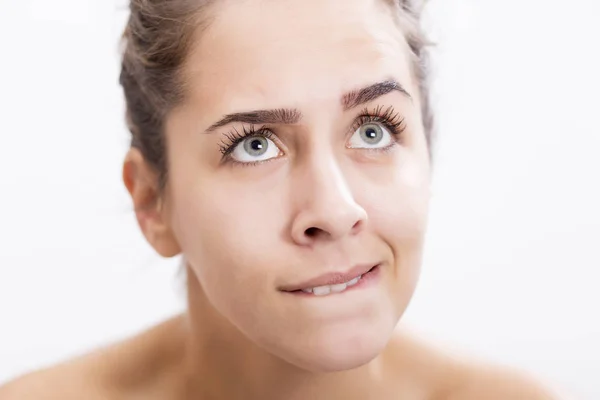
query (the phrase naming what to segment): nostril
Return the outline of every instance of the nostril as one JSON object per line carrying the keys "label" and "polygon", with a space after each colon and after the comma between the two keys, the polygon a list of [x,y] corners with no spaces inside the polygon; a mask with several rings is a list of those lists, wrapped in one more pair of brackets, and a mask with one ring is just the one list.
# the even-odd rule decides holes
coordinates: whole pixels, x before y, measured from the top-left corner
{"label": "nostril", "polygon": [[364,224],[364,222],[363,220],[359,220],[353,225],[352,230],[353,231],[355,232],[361,229]]}
{"label": "nostril", "polygon": [[305,235],[312,238],[313,237],[317,236],[319,229],[320,228],[312,227],[305,230]]}

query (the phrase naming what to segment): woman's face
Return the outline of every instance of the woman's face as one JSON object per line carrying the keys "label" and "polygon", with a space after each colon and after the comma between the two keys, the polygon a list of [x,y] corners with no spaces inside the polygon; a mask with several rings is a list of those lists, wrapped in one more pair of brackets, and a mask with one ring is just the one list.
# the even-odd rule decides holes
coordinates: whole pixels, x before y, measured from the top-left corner
{"label": "woman's face", "polygon": [[428,152],[420,114],[420,101],[416,82],[411,75],[409,50],[390,7],[382,1],[356,0],[245,0],[219,3],[207,29],[198,33],[186,67],[187,99],[167,120],[169,179],[166,196],[168,221],[180,247],[211,305],[244,334],[267,351],[301,367],[313,370],[328,371],[352,368],[370,361],[384,348],[413,293],[418,276],[428,209],[430,175]]}

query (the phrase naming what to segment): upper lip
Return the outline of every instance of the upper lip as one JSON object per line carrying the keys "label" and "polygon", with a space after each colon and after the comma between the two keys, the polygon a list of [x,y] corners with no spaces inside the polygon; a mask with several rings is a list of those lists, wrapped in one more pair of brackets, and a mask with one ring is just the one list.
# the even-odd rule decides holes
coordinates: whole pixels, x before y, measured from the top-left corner
{"label": "upper lip", "polygon": [[324,274],[301,283],[284,287],[280,290],[288,292],[311,288],[345,283],[366,273],[378,265],[379,264],[362,264],[354,267],[348,271],[344,272],[332,272]]}

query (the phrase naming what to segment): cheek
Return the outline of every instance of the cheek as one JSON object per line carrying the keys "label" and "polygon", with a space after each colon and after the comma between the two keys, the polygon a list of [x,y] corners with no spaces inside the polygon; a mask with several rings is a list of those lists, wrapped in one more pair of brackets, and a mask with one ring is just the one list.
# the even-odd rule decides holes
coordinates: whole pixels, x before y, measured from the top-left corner
{"label": "cheek", "polygon": [[[209,179],[199,179],[203,185],[182,187],[174,197],[174,209],[178,211],[173,216],[174,231],[189,265],[193,270],[207,298],[214,308],[241,331],[258,341],[265,333],[260,327],[271,326],[273,320],[285,320],[285,310],[273,303],[273,296],[276,290],[276,277],[282,273],[289,262],[289,248],[285,247],[280,235],[285,219],[285,212],[281,209],[282,195],[258,190],[251,190],[238,182],[236,187],[229,185],[222,179],[211,184]],[[284,323],[269,330],[269,334],[283,336],[286,332]]]}
{"label": "cheek", "polygon": [[281,207],[281,196],[273,193],[266,194],[258,190],[243,190],[245,186],[229,184],[223,179],[215,182],[205,178],[173,190],[174,211],[173,222],[175,234],[187,260],[194,268],[205,290],[216,294],[234,291],[240,296],[258,292],[271,283],[276,273],[277,266],[282,264],[284,257],[281,244],[280,235],[283,231],[284,216]]}
{"label": "cheek", "polygon": [[356,190],[360,195],[359,203],[365,207],[369,217],[369,222],[380,237],[394,247],[420,242],[425,233],[428,218],[430,195],[430,179],[428,165],[423,155],[402,150],[395,165],[380,169],[371,175],[368,180],[369,189],[365,189],[365,182],[360,182],[361,190]]}
{"label": "cheek", "polygon": [[402,188],[390,188],[388,189],[382,189],[378,196],[375,192],[370,193],[368,201],[370,205],[368,210],[370,223],[376,227],[377,234],[390,243],[393,247],[419,243],[425,234],[428,212],[428,190],[424,190],[419,189],[417,193],[410,190],[402,190]]}
{"label": "cheek", "polygon": [[399,305],[407,301],[415,286],[419,275],[424,241],[428,219],[430,192],[428,172],[418,164],[406,163],[385,176],[385,184],[379,184],[371,186],[371,190],[362,191],[360,200],[369,215],[369,223],[375,235],[386,244],[393,254],[394,265],[392,269],[393,279],[389,280],[391,293]]}

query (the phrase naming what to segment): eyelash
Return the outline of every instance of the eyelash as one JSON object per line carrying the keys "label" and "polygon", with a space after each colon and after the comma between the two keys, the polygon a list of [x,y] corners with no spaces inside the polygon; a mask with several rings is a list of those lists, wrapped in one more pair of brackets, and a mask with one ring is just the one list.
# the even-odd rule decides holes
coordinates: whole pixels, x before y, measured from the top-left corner
{"label": "eyelash", "polygon": [[404,132],[406,128],[405,119],[400,113],[396,112],[392,106],[385,108],[382,106],[378,106],[372,112],[366,107],[357,118],[351,129],[352,133],[363,125],[376,122],[381,124],[390,131],[391,134],[399,136]]}
{"label": "eyelash", "polygon": [[235,128],[231,131],[225,134],[225,138],[220,141],[219,147],[223,157],[227,157],[234,150],[237,145],[245,139],[251,137],[255,136],[259,136],[264,137],[268,139],[273,136],[273,132],[269,130],[264,127],[257,129],[253,126],[248,127],[244,126],[242,132],[240,132]]}
{"label": "eyelash", "polygon": [[[352,133],[363,125],[371,123],[379,123],[389,130],[391,134],[398,136],[402,134],[406,128],[405,119],[390,106],[384,109],[384,106],[378,106],[371,112],[367,107],[358,116],[352,126]],[[259,128],[252,126],[247,127],[245,125],[240,133],[236,128],[225,134],[219,145],[223,158],[227,158],[233,151],[238,144],[249,137],[260,136],[269,139],[274,135],[272,131],[263,126]]]}

